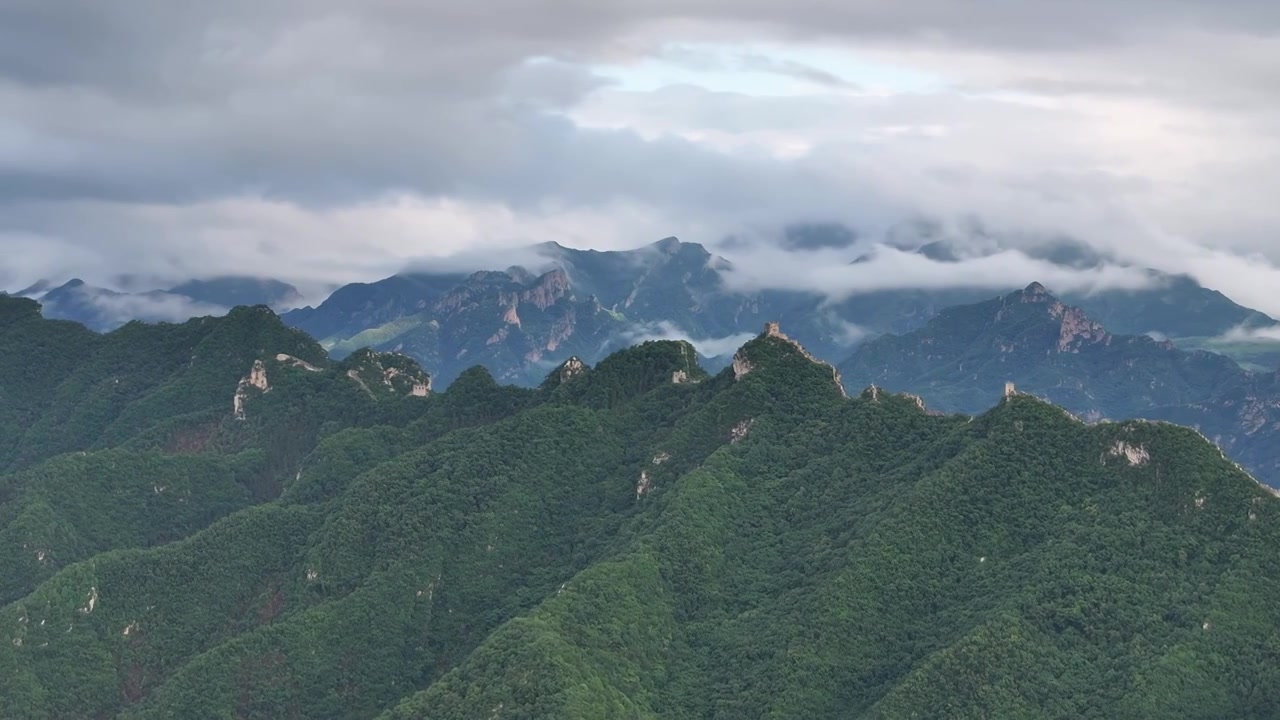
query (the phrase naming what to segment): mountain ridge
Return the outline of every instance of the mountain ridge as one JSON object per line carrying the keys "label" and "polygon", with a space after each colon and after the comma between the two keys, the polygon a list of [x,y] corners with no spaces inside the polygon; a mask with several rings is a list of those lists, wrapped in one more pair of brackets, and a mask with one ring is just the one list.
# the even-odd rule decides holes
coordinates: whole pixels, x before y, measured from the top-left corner
{"label": "mountain ridge", "polygon": [[[565,290],[575,300],[600,304],[581,306],[560,330],[571,347],[543,351],[554,364],[574,353],[590,361],[601,359],[639,329],[659,325],[682,336],[708,342],[752,332],[767,320],[780,320],[820,357],[843,357],[857,334],[912,331],[945,308],[989,298],[988,290],[888,290],[860,293],[833,303],[813,293],[772,290],[739,293],[724,280],[734,265],[700,245],[671,237],[631,251],[575,250],[551,241],[533,248],[544,261],[537,273],[517,266],[504,271],[513,282],[523,285],[553,269],[563,269]],[[469,317],[443,336],[433,334],[445,316],[457,318],[457,305],[441,313],[440,299],[460,292],[472,296],[486,292],[476,273],[432,275],[418,273],[340,289],[326,303],[286,314],[286,321],[310,331],[338,354],[355,345],[366,344],[416,355],[445,384],[478,354],[475,343],[483,326],[484,337],[502,345],[507,338],[495,338],[495,309],[466,308]],[[1143,291],[1118,290],[1075,294],[1067,298],[1116,331],[1193,339],[1200,344],[1239,327],[1274,324],[1265,314],[1240,306],[1184,276],[1166,276],[1149,270],[1155,286]],[[480,352],[501,379],[533,385],[543,377],[542,355],[526,360],[525,340],[519,339],[509,353],[497,347]],[[1041,254],[1078,267],[1083,256],[1074,246],[1053,247]],[[945,250],[936,242],[911,250],[932,258]],[[494,296],[489,303],[508,313],[510,303]],[[830,244],[821,237],[804,240],[799,247]],[[1246,349],[1224,344],[1222,350],[1245,353]],[[593,318],[579,330],[578,316]],[[833,246],[844,246],[847,239],[835,238]]]}
{"label": "mountain ridge", "polygon": [[1139,417],[1173,421],[1196,428],[1233,454],[1249,470],[1273,485],[1280,481],[1280,456],[1272,449],[1280,436],[1280,394],[1276,394],[1277,374],[1247,371],[1228,358],[1200,350],[1182,350],[1173,343],[1148,337],[1112,334],[1078,308],[1064,304],[1036,282],[1026,288],[994,300],[948,309],[920,330],[901,336],[886,335],[866,343],[839,367],[852,383],[873,383],[923,396],[931,405],[948,411],[975,412],[981,408],[982,389],[1013,380],[1019,388],[1047,398],[1090,421]]}
{"label": "mountain ridge", "polygon": [[[484,367],[470,368],[442,391],[416,396],[412,361],[367,350],[336,360],[264,308],[243,308],[228,318],[126,328],[95,340],[183,366],[195,355],[214,364],[206,373],[176,372],[165,397],[199,396],[217,427],[201,442],[170,445],[176,429],[157,417],[99,447],[60,453],[0,478],[0,596],[0,717],[406,718],[795,717],[1008,716],[1033,712],[1052,717],[1154,716],[1265,717],[1280,705],[1272,636],[1280,621],[1280,503],[1191,430],[1155,423],[1084,424],[1054,405],[991,387],[987,411],[975,416],[931,414],[917,399],[871,388],[847,398],[830,367],[771,324],[738,349],[740,365],[705,374],[685,341],[654,341],[621,350],[592,365],[573,358],[551,368],[538,388],[501,387]],[[29,351],[0,353],[0,391],[6,392],[85,328],[32,317],[32,301],[0,298],[2,347]],[[95,368],[68,418],[101,427],[96,401],[133,362]],[[242,388],[243,421],[235,418],[233,396]]]}

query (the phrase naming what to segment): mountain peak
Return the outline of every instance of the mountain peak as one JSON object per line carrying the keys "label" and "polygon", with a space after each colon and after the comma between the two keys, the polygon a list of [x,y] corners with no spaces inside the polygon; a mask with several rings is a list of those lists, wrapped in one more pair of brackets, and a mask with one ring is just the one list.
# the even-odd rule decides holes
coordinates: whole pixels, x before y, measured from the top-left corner
{"label": "mountain peak", "polygon": [[582,359],[575,355],[570,357],[548,375],[542,386],[544,388],[554,388],[565,384],[576,378],[588,373],[591,369]]}
{"label": "mountain peak", "polygon": [[830,371],[833,379],[842,396],[847,397],[840,375],[834,366],[814,356],[799,343],[782,332],[778,321],[765,322],[763,332],[759,336],[739,349],[733,357],[731,365],[735,381],[740,380],[759,366],[762,361],[766,362],[773,353],[763,350],[767,345],[781,346],[790,354],[797,355],[812,364]]}
{"label": "mountain peak", "polygon": [[665,254],[674,254],[679,250],[683,243],[675,236],[670,236],[652,244],[651,247]]}
{"label": "mountain peak", "polygon": [[14,295],[25,297],[40,295],[46,292],[54,287],[53,283],[47,279],[41,279],[31,285],[16,292]]}
{"label": "mountain peak", "polygon": [[[1083,346],[1091,344],[1100,344],[1109,345],[1112,341],[1112,336],[1102,325],[1091,318],[1081,309],[1062,302],[1049,293],[1042,284],[1033,281],[1026,289],[1010,295],[1022,303],[1042,304],[1047,315],[1047,319],[1057,325],[1058,335],[1056,343],[1056,352],[1078,353]],[[995,318],[997,322],[1006,317],[1009,309],[1007,305],[997,313]]]}

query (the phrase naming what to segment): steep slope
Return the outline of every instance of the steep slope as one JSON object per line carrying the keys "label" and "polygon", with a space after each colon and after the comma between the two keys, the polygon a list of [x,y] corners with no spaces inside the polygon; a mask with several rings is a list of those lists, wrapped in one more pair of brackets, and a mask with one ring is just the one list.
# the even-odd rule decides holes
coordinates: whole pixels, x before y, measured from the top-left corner
{"label": "steep slope", "polygon": [[1154,287],[1139,291],[1114,290],[1103,293],[1064,295],[1064,300],[1078,306],[1114,332],[1125,334],[1154,334],[1171,338],[1218,337],[1237,327],[1258,327],[1275,325],[1275,321],[1261,312],[1239,305],[1218,291],[1206,288],[1186,275],[1169,276],[1149,271],[1157,281]]}
{"label": "steep slope", "polygon": [[0,469],[21,467],[62,452],[112,446],[166,423],[195,423],[210,413],[231,408],[236,385],[257,360],[283,354],[314,364],[325,363],[323,350],[303,334],[287,327],[266,307],[242,307],[221,318],[201,318],[178,325],[131,323],[105,335],[92,335],[77,325],[41,319],[36,303],[20,298],[0,298],[0,306],[22,319],[6,327],[4,373],[0,378],[4,395],[30,395],[32,400],[23,402],[25,423],[8,452],[0,455]]}
{"label": "steep slope", "polygon": [[1056,299],[1036,282],[1023,290],[994,300],[945,310],[921,329],[902,336],[884,336],[864,344],[839,369],[852,386],[870,384],[921,395],[932,405],[947,411],[976,412],[987,406],[992,393],[1011,380],[1017,388],[1045,398],[1088,420],[1140,417],[1171,420],[1196,427],[1265,480],[1280,484],[1280,400],[1274,375],[1248,373],[1226,357],[1201,351],[1184,351],[1169,342],[1148,337],[1113,335],[1083,312]]}
{"label": "steep slope", "polygon": [[[918,399],[873,389],[847,399],[834,371],[771,325],[714,378],[697,371],[686,343],[655,342],[621,352],[592,367],[573,357],[551,371],[537,390],[501,388],[481,369],[371,425],[354,427],[339,417],[276,499],[231,514],[185,539],[159,547],[107,552],[64,568],[0,612],[0,717],[472,718],[745,717],[1271,717],[1280,707],[1274,647],[1280,620],[1280,502],[1189,429],[1142,422],[1088,426],[1031,396],[1015,395],[977,418],[933,414]],[[244,424],[306,391],[272,382],[270,392],[251,394]],[[361,352],[356,373],[370,386],[396,363]],[[294,367],[299,382],[327,374]],[[307,415],[327,416],[338,409],[316,406]]]}
{"label": "steep slope", "polygon": [[346,285],[338,289],[318,307],[299,308],[284,314],[285,322],[321,340],[329,339],[341,340],[381,327],[400,319],[416,315],[432,307],[448,292],[466,279],[466,274],[429,274],[415,273],[393,276],[375,283],[358,283]]}
{"label": "steep slope", "polygon": [[[612,560],[580,573],[531,613],[504,625],[453,672],[384,718],[624,717],[1266,717],[1278,710],[1271,645],[1279,615],[1260,594],[1273,589],[1276,499],[1226,464],[1212,447],[1185,430],[1141,424],[1087,428],[1034,399],[1020,396],[969,426],[946,431],[911,403],[879,394],[809,420],[794,415],[790,433],[754,427],[750,436],[684,478],[651,533]],[[912,455],[897,438],[905,433],[916,438]]]}
{"label": "steep slope", "polygon": [[20,442],[27,429],[38,420],[54,397],[57,386],[81,364],[87,351],[96,346],[101,338],[81,325],[70,322],[44,320],[39,303],[25,298],[0,296],[0,471],[9,464],[20,448]]}
{"label": "steep slope", "polygon": [[43,319],[35,302],[18,298],[0,298],[0,422],[4,423],[0,453],[0,602],[20,597],[61,568],[106,550],[157,545],[183,537],[236,510],[278,495],[326,430],[371,424],[424,413],[414,387],[429,388],[430,379],[408,358],[362,352],[332,365],[313,341],[285,325],[265,307],[239,308],[222,318],[208,318],[177,325],[131,324],[103,336],[71,323]]}

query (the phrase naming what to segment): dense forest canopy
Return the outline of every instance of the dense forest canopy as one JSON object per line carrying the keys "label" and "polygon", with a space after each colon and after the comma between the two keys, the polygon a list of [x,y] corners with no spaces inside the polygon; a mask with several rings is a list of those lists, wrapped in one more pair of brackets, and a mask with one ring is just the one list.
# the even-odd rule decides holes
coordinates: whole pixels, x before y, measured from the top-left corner
{"label": "dense forest canopy", "polygon": [[465,371],[444,392],[414,394],[429,378],[404,356],[357,351],[338,363],[263,307],[177,325],[130,325],[102,336],[41,317],[34,303],[0,297],[0,678],[0,718],[537,718],[1276,717],[1280,704],[1280,501],[1195,432],[1170,424],[1134,421],[1088,425],[1036,397],[990,390],[992,408],[976,416],[935,414],[916,398],[871,388],[846,398],[835,375],[784,337],[766,333],[743,346],[730,369],[709,377],[686,342],[648,342],[590,366],[571,359],[533,389],[501,386],[482,368]]}

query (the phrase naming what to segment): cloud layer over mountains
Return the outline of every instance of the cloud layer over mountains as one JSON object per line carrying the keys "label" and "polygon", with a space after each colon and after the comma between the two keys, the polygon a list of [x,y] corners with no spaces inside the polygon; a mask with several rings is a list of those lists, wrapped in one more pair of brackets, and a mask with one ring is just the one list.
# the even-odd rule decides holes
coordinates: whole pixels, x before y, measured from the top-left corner
{"label": "cloud layer over mountains", "polygon": [[[796,221],[840,221],[874,237],[907,218],[974,218],[1001,235],[1071,235],[1136,265],[1192,274],[1244,303],[1276,314],[1280,169],[1280,5],[1261,1],[1013,2],[727,2],[723,0],[594,3],[493,0],[477,4],[263,0],[194,5],[147,0],[113,2],[17,0],[0,5],[0,285],[13,288],[41,276],[80,275],[100,283],[123,271],[175,278],[201,274],[257,274],[313,284],[372,279],[419,260],[554,240],[578,247],[630,248],[670,234],[708,243],[739,233],[773,234]],[[740,277],[785,286],[798,277],[833,290],[870,283],[949,284],[1010,272],[1055,284],[1140,282],[1122,270],[1072,271],[1064,278],[1014,252],[951,265],[883,255],[864,268],[831,265],[823,252],[786,255],[766,247]]]}

